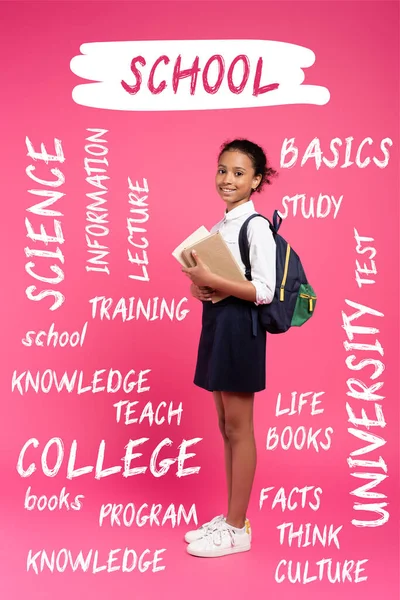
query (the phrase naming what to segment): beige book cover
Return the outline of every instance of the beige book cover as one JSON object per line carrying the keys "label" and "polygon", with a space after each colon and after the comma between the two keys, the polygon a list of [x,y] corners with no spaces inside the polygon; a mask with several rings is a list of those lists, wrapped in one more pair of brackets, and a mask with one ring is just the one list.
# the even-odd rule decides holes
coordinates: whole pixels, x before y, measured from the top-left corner
{"label": "beige book cover", "polygon": [[[185,247],[182,253],[183,257],[191,266],[195,266],[195,261],[191,254],[192,250],[195,250],[200,258],[210,269],[214,273],[219,276],[235,281],[246,281],[245,276],[240,266],[231,252],[228,246],[220,233],[216,232],[204,238]],[[214,297],[212,301],[215,303],[227,297],[227,295],[219,295]]]}
{"label": "beige book cover", "polygon": [[201,226],[180,244],[172,253],[172,254],[181,265],[185,267],[189,267],[193,265],[186,260],[182,253],[184,249],[209,236],[209,231],[203,226]]}

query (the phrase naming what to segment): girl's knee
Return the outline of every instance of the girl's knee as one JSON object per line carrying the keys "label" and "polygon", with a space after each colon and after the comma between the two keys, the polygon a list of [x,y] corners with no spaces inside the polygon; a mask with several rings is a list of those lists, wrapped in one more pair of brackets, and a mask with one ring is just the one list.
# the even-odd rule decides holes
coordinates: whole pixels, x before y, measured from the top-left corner
{"label": "girl's knee", "polygon": [[236,421],[238,420],[233,420],[225,419],[225,427],[224,429],[225,435],[230,442],[233,443],[240,441],[240,440],[249,438],[254,436],[254,431],[252,422],[246,423]]}

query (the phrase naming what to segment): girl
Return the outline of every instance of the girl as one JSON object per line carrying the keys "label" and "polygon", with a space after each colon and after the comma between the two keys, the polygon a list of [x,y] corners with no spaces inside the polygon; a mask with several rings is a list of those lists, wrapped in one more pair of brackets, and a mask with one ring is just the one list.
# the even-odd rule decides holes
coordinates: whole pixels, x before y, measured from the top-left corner
{"label": "girl", "polygon": [[[275,294],[276,276],[275,266],[276,248],[274,239],[266,219],[256,218],[249,223],[248,232],[252,281],[234,282],[215,275],[194,253],[196,267],[181,269],[192,281],[191,294],[203,302],[202,326],[194,384],[213,393],[224,443],[226,477],[228,492],[228,508],[226,517],[220,515],[185,536],[190,554],[197,556],[215,557],[250,550],[251,544],[250,524],[246,516],[256,465],[256,451],[253,428],[253,413],[254,393],[265,389],[265,369],[266,335],[257,324],[256,305],[271,302]],[[251,197],[255,191],[259,192],[276,172],[268,166],[265,154],[261,147],[247,140],[237,139],[222,146],[218,159],[216,190],[227,206],[223,218],[210,232],[220,232],[238,262],[245,271],[240,255],[238,239],[241,226],[250,215],[256,212]],[[215,291],[229,295],[226,299],[214,304],[210,301]]]}

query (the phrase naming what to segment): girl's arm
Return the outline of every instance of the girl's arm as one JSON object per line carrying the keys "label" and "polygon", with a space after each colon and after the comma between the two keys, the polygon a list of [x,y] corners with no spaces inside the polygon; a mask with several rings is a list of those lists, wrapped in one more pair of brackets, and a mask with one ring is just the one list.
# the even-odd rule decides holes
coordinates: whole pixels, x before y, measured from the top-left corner
{"label": "girl's arm", "polygon": [[224,294],[230,295],[247,301],[256,302],[256,289],[250,280],[241,282],[229,280],[221,277],[212,273],[210,273],[209,285],[213,288]]}
{"label": "girl's arm", "polygon": [[268,221],[261,219],[253,219],[249,225],[248,235],[250,250],[250,259],[252,274],[252,281],[246,281],[240,282],[232,281],[216,275],[206,266],[194,252],[192,253],[197,266],[192,268],[182,268],[183,272],[198,286],[208,286],[225,294],[258,304],[266,304],[273,301],[276,283],[276,244],[269,226]]}
{"label": "girl's arm", "polygon": [[190,291],[192,296],[197,299],[201,301],[211,301],[213,296],[215,292],[214,290],[208,287],[200,287],[192,283],[190,287]]}
{"label": "girl's arm", "polygon": [[206,286],[228,295],[232,295],[242,299],[254,302],[256,301],[256,287],[249,281],[238,282],[226,279],[211,272],[209,268],[202,261],[197,254],[193,250],[192,254],[196,262],[196,266],[191,268],[182,267],[182,271],[189,277],[196,286]]}
{"label": "girl's arm", "polygon": [[276,281],[276,244],[268,223],[265,219],[258,218],[251,221],[248,230],[249,254],[252,277],[252,281],[236,282],[212,274],[212,287],[224,293],[258,304],[267,304],[272,302],[275,293]]}
{"label": "girl's arm", "polygon": [[260,218],[255,218],[249,223],[248,234],[250,264],[251,264],[252,283],[256,290],[256,304],[267,304],[273,301],[276,285],[276,243],[267,220]]}

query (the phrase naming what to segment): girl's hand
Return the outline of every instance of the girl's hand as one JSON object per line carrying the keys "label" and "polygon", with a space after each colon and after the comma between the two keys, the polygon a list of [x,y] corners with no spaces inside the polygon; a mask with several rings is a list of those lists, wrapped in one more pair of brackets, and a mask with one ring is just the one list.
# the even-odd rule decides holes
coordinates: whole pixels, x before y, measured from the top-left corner
{"label": "girl's hand", "polygon": [[182,271],[191,279],[193,283],[199,287],[213,287],[213,275],[209,268],[203,262],[199,257],[195,251],[192,251],[192,255],[196,263],[196,266],[191,268],[182,267]]}
{"label": "girl's hand", "polygon": [[192,283],[190,287],[190,290],[193,297],[201,301],[211,301],[213,296],[215,292],[216,291],[209,287],[200,287]]}

